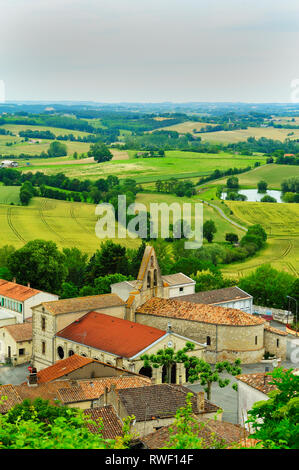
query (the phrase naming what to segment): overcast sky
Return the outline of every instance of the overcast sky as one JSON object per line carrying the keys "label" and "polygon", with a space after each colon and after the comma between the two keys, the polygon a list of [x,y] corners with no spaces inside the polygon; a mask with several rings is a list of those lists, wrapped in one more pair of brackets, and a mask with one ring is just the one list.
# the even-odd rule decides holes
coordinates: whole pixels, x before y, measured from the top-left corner
{"label": "overcast sky", "polygon": [[0,81],[5,80],[6,100],[88,100],[104,102],[218,101],[287,102],[291,100],[291,81],[299,78],[299,0],[17,0],[0,0]]}

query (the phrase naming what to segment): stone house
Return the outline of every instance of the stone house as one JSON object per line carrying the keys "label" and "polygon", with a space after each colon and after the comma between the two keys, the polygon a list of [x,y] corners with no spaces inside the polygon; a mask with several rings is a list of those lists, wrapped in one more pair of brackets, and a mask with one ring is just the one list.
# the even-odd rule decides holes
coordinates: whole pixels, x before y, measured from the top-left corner
{"label": "stone house", "polygon": [[[172,332],[170,326],[167,331],[161,330],[154,327],[144,325],[101,313],[95,312],[89,312],[55,334],[53,340],[54,356],[57,360],[61,355],[65,356],[75,354],[93,358],[106,363],[151,377],[158,383],[164,381],[166,373],[165,368],[144,368],[144,361],[140,359],[143,354],[156,354],[158,350],[172,347],[176,350],[182,349],[190,339]],[[186,372],[183,364],[177,364],[172,367],[172,382],[177,383],[186,383]],[[200,359],[204,357],[205,345],[194,341],[195,347],[191,354]]]}
{"label": "stone house", "polygon": [[[179,336],[207,346],[205,357],[207,361],[213,363],[224,360],[233,361],[238,358],[244,363],[254,363],[262,360],[266,351],[276,354],[285,360],[286,337],[273,330],[269,330],[269,324],[262,318],[239,309],[220,306],[209,302],[223,303],[219,299],[230,302],[234,296],[235,302],[246,301],[250,302],[250,296],[237,288],[221,293],[221,297],[205,293],[206,303],[198,303],[196,294],[190,294],[192,302],[185,301],[182,296],[170,298],[171,289],[181,285],[183,281],[182,273],[169,276],[162,276],[154,248],[150,246],[146,246],[136,281],[117,284],[115,288],[118,294],[114,293],[73,299],[67,299],[42,303],[33,308],[33,364],[39,369],[46,367],[69,354],[84,354],[90,357],[101,357],[102,361],[111,361],[111,353],[109,359],[103,348],[92,348],[85,341],[81,330],[81,338],[71,340],[76,346],[70,348],[70,341],[66,338],[59,337],[58,333],[90,312],[95,312],[166,331],[171,323],[172,332]],[[119,364],[121,359],[115,355],[113,364]],[[186,283],[191,289],[195,287],[187,278]],[[178,372],[176,381],[180,384],[180,372]],[[123,364],[129,365],[126,361],[128,357],[124,357]],[[99,339],[101,329],[97,329]],[[161,381],[157,376],[157,382]]]}
{"label": "stone house", "polygon": [[[189,277],[182,273],[178,273],[165,276],[162,275],[162,280],[165,286],[168,285],[168,292],[169,298],[181,296],[194,294],[195,290],[195,286],[196,282]],[[137,280],[132,280],[130,281],[125,281],[117,283],[111,285],[111,292],[116,294],[120,296],[126,302],[131,293],[135,291],[137,287],[141,282]]]}
{"label": "stone house", "polygon": [[265,352],[265,332],[266,322],[262,319],[236,309],[231,309],[201,304],[196,304],[189,302],[183,302],[172,299],[162,299],[153,297],[138,308],[135,313],[137,322],[147,325],[154,325],[162,330],[171,320],[172,329],[179,334],[184,335],[188,334],[191,339],[199,342],[207,344],[206,355],[206,360],[211,363],[226,360],[233,361],[238,358],[244,363],[254,363],[262,360]]}
{"label": "stone house", "polygon": [[[186,397],[191,390],[181,385],[159,384],[145,387],[141,387],[121,389],[117,390],[113,387],[102,396],[100,400],[100,405],[112,405],[122,421],[128,416],[136,416],[131,425],[131,432],[140,436],[144,436],[164,426],[167,426],[173,423],[177,409],[186,405]],[[204,419],[213,418],[222,419],[222,410],[204,398],[204,392],[200,392],[191,398],[192,406],[192,410],[195,416]]]}
{"label": "stone house", "polygon": [[32,362],[37,369],[41,369],[49,366],[55,363],[57,359],[64,359],[67,352],[62,349],[58,352],[53,347],[53,341],[56,333],[80,318],[87,313],[91,311],[107,313],[116,317],[123,318],[125,314],[125,303],[120,297],[115,294],[104,294],[106,295],[89,296],[71,299],[66,299],[50,302],[44,302],[34,307],[32,320],[33,326],[33,351]]}
{"label": "stone house", "polygon": [[235,286],[219,289],[194,293],[190,295],[184,295],[177,298],[176,296],[175,300],[179,300],[197,303],[202,304],[219,306],[227,308],[239,309],[247,313],[253,313],[253,297],[238,287]]}
{"label": "stone house", "polygon": [[30,361],[32,354],[32,323],[28,321],[24,323],[10,325],[0,328],[0,356],[2,356],[2,360],[8,358],[14,366],[22,364]]}

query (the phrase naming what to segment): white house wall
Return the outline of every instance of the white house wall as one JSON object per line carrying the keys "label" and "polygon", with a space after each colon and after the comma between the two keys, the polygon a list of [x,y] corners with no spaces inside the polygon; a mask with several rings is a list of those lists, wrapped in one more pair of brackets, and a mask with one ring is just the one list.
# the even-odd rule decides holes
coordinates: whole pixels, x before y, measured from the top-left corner
{"label": "white house wall", "polygon": [[268,400],[269,398],[267,395],[241,381],[238,381],[238,421],[240,425],[245,426],[246,429],[248,429],[248,424],[245,424],[245,422],[248,418],[248,411],[253,408],[253,404],[259,401]]}

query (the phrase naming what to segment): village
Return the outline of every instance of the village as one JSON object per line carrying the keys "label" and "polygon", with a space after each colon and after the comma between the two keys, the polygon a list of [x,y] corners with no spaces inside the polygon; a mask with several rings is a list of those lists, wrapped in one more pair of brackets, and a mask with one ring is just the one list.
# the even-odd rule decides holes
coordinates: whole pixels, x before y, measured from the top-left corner
{"label": "village", "polygon": [[[111,293],[62,300],[56,295],[8,281],[0,280],[0,397],[8,398],[0,404],[0,413],[4,414],[25,399],[43,398],[51,402],[82,409],[87,416],[103,420],[103,436],[112,439],[122,434],[123,424],[127,417],[134,416],[130,429],[137,436],[134,442],[135,448],[152,449],[163,447],[169,436],[169,428],[173,424],[177,410],[185,405],[188,393],[192,392],[192,411],[197,420],[208,422],[203,432],[208,436],[212,434],[229,446],[235,443],[246,442],[251,430],[247,423],[247,413],[255,402],[268,399],[267,393],[274,389],[268,372],[278,367],[297,370],[293,354],[297,346],[296,341],[285,332],[290,313],[273,311],[270,318],[265,310],[254,305],[252,295],[236,287],[232,287],[196,293],[194,280],[182,273],[163,276],[153,246],[146,246],[137,279],[111,285]],[[215,383],[210,391],[205,390],[200,381],[192,380],[192,372],[184,362],[175,362],[169,366],[150,363],[148,359],[171,348],[176,353],[185,349],[186,355],[214,366],[220,362],[235,365],[235,374],[227,367],[223,376],[231,383],[222,389]],[[230,385],[237,384],[237,391]]]}

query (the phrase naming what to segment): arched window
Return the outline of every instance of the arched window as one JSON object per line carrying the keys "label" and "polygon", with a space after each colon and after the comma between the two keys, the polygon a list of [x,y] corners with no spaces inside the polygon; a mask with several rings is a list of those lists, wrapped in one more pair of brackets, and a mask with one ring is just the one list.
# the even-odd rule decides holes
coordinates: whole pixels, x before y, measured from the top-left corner
{"label": "arched window", "polygon": [[150,367],[143,367],[139,370],[139,374],[143,375],[150,378],[152,377],[152,368]]}
{"label": "arched window", "polygon": [[74,355],[74,351],[73,350],[69,350],[68,355],[69,357],[73,355]]}
{"label": "arched window", "polygon": [[62,347],[60,345],[57,349],[57,353],[60,359],[63,359],[64,357],[64,351]]}
{"label": "arched window", "polygon": [[211,340],[210,336],[207,336],[206,341],[207,345],[211,345]]}

